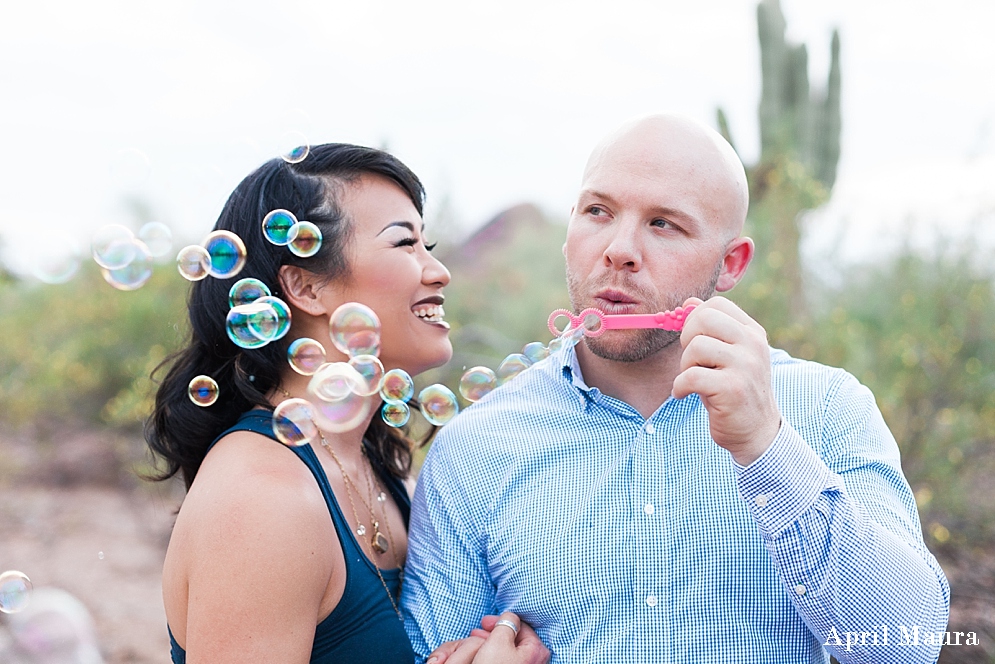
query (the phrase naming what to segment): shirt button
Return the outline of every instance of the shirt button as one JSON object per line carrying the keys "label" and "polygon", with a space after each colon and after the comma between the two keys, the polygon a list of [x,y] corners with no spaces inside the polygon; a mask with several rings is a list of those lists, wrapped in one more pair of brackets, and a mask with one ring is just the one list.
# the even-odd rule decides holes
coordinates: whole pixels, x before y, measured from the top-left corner
{"label": "shirt button", "polygon": [[653,607],[657,606],[657,597],[651,594],[646,597],[645,601],[648,606]]}
{"label": "shirt button", "polygon": [[651,435],[655,433],[655,428],[652,423],[648,422],[644,425],[644,429],[646,433]]}
{"label": "shirt button", "polygon": [[646,505],[645,503],[643,510],[646,515],[653,515],[654,513],[654,505],[651,503],[647,503]]}
{"label": "shirt button", "polygon": [[806,592],[806,588],[804,585],[798,584],[800,585],[796,585],[794,589],[796,593],[800,596],[804,595]]}
{"label": "shirt button", "polygon": [[754,500],[756,505],[760,507],[767,507],[769,498],[768,495],[762,494],[758,494]]}

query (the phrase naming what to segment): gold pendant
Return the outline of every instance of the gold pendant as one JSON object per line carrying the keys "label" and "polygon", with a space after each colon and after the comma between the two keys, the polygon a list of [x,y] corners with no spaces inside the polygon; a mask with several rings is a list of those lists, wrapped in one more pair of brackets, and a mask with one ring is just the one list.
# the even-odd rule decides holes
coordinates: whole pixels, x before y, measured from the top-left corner
{"label": "gold pendant", "polygon": [[386,553],[389,548],[388,539],[377,529],[371,541],[371,546],[377,553],[382,554]]}

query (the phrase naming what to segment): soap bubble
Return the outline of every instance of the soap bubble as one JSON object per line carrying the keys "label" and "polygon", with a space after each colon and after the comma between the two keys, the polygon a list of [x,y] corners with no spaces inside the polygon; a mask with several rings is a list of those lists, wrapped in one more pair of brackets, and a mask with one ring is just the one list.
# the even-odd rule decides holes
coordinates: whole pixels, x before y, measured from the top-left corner
{"label": "soap bubble", "polygon": [[459,391],[464,398],[471,402],[477,402],[485,396],[495,388],[497,384],[497,379],[495,373],[490,368],[482,366],[478,366],[470,369],[464,373],[460,380],[459,387]]}
{"label": "soap bubble", "polygon": [[282,402],[274,409],[273,418],[273,427],[274,433],[281,442],[289,446],[302,446],[318,439],[319,433],[314,420],[314,409],[311,403],[304,399],[292,398]]}
{"label": "soap bubble", "polygon": [[91,242],[91,253],[94,260],[100,267],[112,270],[122,268],[132,262],[136,255],[137,247],[134,241],[135,237],[131,230],[121,225],[115,224],[102,226],[94,235]]}
{"label": "soap bubble", "polygon": [[560,351],[563,347],[563,342],[561,338],[557,337],[550,341],[547,347],[551,355]]}
{"label": "soap bubble", "polygon": [[266,295],[255,300],[255,304],[266,304],[272,307],[275,311],[277,316],[278,324],[270,341],[274,341],[283,338],[289,331],[291,324],[291,311],[287,304],[280,298],[270,295]]}
{"label": "soap bubble", "polygon": [[380,391],[383,379],[385,374],[383,365],[377,357],[372,355],[358,355],[351,358],[348,363],[362,376],[364,382],[355,392],[361,396],[372,396]]}
{"label": "soap bubble", "polygon": [[41,281],[48,284],[60,284],[68,282],[77,273],[81,262],[79,249],[75,242],[66,236],[58,235],[46,242],[44,246],[37,248],[37,252],[32,259],[32,274]]}
{"label": "soap bubble", "polygon": [[418,400],[420,404],[420,410],[427,421],[436,426],[441,426],[447,423],[458,413],[459,407],[455,396],[451,390],[440,384],[434,384],[425,388],[419,393]]}
{"label": "soap bubble", "polygon": [[381,324],[374,311],[361,303],[349,302],[340,306],[333,312],[329,322],[331,340],[337,349],[350,356],[363,355],[379,355]]}
{"label": "soap bubble", "polygon": [[118,290],[127,291],[133,291],[141,287],[151,278],[153,271],[153,257],[144,243],[139,240],[133,240],[134,250],[134,256],[130,263],[118,269],[100,268],[105,281]]}
{"label": "soap bubble", "polygon": [[151,162],[145,153],[134,148],[119,150],[112,160],[110,166],[110,172],[114,181],[125,188],[134,188],[143,184],[149,179],[151,172]]}
{"label": "soap bubble", "polygon": [[308,157],[310,152],[310,148],[308,140],[302,132],[296,131],[292,131],[285,134],[281,139],[281,143],[285,148],[286,151],[281,155],[285,162],[293,164],[299,163]]}
{"label": "soap bubble", "polygon": [[408,421],[410,417],[410,409],[406,403],[400,403],[386,402],[381,409],[381,416],[385,423],[392,427],[396,428],[403,427]]}
{"label": "soap bubble", "polygon": [[272,340],[279,324],[277,313],[273,307],[258,300],[251,303],[234,307],[230,310],[226,318],[226,330],[229,337],[237,346],[246,349],[260,348]]}
{"label": "soap bubble", "polygon": [[206,249],[198,245],[191,245],[181,249],[177,256],[177,267],[180,274],[186,279],[190,281],[198,281],[203,279],[210,274],[211,266],[211,257]]}
{"label": "soap bubble", "polygon": [[370,415],[373,399],[355,394],[354,387],[362,385],[364,379],[351,365],[342,362],[324,364],[312,377],[307,389],[309,399],[314,408],[315,421],[323,429],[334,432],[342,432],[356,428]]}
{"label": "soap bubble", "polygon": [[292,342],[288,349],[288,360],[291,366],[298,374],[312,376],[326,360],[325,348],[316,340],[304,337]]}
{"label": "soap bubble", "polygon": [[385,374],[383,379],[380,393],[383,400],[389,403],[403,403],[409,401],[414,394],[414,382],[409,374],[405,371],[401,369],[392,369]]}
{"label": "soap bubble", "polygon": [[522,354],[510,354],[502,361],[497,370],[496,375],[499,386],[504,384],[524,371],[532,364],[531,360],[526,356]]}
{"label": "soap bubble", "polygon": [[9,614],[18,612],[27,607],[33,587],[28,577],[19,571],[11,570],[0,574],[0,612]]}
{"label": "soap bubble", "polygon": [[562,335],[559,339],[564,347],[571,348],[577,345],[581,339],[585,336],[584,332],[585,330],[584,326],[579,326],[572,329]]}
{"label": "soap bubble", "polygon": [[271,295],[269,288],[260,280],[253,278],[244,278],[233,284],[229,292],[229,306],[232,307],[250,303],[262,297]]}
{"label": "soap bubble", "polygon": [[219,230],[211,233],[202,241],[202,246],[207,250],[211,258],[211,264],[209,270],[211,276],[221,279],[229,278],[238,274],[244,266],[246,261],[246,248],[241,239],[234,233],[224,230]]}
{"label": "soap bubble", "polygon": [[309,393],[313,393],[319,399],[330,402],[343,399],[364,389],[367,380],[350,364],[343,362],[335,362],[333,363],[325,363],[316,370],[309,384]]}
{"label": "soap bubble", "polygon": [[145,243],[154,258],[160,258],[169,254],[173,245],[172,234],[168,226],[160,222],[148,222],[141,227],[137,237]]}
{"label": "soap bubble", "polygon": [[322,243],[322,234],[319,228],[311,222],[307,221],[298,221],[290,230],[288,234],[288,247],[293,254],[299,257],[312,257],[320,250]]}
{"label": "soap bubble", "polygon": [[540,342],[532,342],[525,345],[522,352],[531,362],[536,363],[548,357],[550,353],[550,350]]}
{"label": "soap bubble", "polygon": [[264,237],[271,243],[278,246],[284,246],[288,244],[289,240],[289,231],[298,221],[295,215],[290,211],[283,209],[277,209],[269,212],[264,218],[262,224],[262,229]]}
{"label": "soap bubble", "polygon": [[192,402],[199,406],[206,407],[211,405],[216,402],[219,394],[219,387],[216,381],[208,375],[199,375],[192,379],[188,386],[188,394]]}

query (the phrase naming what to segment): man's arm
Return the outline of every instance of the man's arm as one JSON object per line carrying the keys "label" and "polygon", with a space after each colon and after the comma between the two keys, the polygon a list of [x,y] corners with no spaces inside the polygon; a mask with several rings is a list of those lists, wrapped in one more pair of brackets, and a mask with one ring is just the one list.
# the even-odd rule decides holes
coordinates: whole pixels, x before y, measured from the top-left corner
{"label": "man's arm", "polygon": [[[944,574],[923,543],[911,491],[900,469],[898,449],[868,389],[843,372],[827,409],[822,443],[827,465],[786,421],[765,454],[746,467],[736,464],[740,494],[746,501],[777,569],[801,617],[832,654],[843,664],[851,662],[914,663],[936,661],[941,643],[924,643],[926,632],[945,632],[949,607],[949,590]],[[908,645],[914,632],[917,625],[919,646]],[[886,624],[888,644],[883,643]]]}
{"label": "man's arm", "polygon": [[473,524],[470,505],[456,478],[455,468],[444,451],[446,432],[442,433],[433,445],[422,469],[413,499],[409,533],[409,545],[402,596],[405,626],[416,654],[421,662],[443,642],[463,638],[480,625],[481,618],[490,613],[496,613],[494,591],[484,557],[480,534]]}

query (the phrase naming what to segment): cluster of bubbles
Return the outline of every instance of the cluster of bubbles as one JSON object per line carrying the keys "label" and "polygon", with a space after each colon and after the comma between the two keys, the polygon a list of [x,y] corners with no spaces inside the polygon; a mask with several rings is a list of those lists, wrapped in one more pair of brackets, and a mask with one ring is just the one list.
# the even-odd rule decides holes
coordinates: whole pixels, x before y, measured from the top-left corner
{"label": "cluster of bubbles", "polygon": [[272,295],[268,287],[260,280],[253,278],[246,278],[235,282],[229,292],[229,312],[226,318],[226,330],[229,337],[237,346],[247,349],[260,348],[271,342],[282,338],[288,333],[291,323],[291,314],[289,306],[281,299]]}
{"label": "cluster of bubbles", "polygon": [[245,244],[238,235],[226,230],[216,230],[207,235],[200,245],[190,245],[181,249],[177,256],[177,268],[182,277],[190,281],[199,281],[209,276],[220,279],[227,279],[236,276],[243,268],[246,262],[247,254]]}
{"label": "cluster of bubbles", "polygon": [[508,382],[536,363],[565,347],[571,347],[577,344],[583,336],[583,329],[567,327],[547,345],[537,341],[524,345],[522,352],[509,354],[499,365],[496,371],[484,366],[472,367],[463,374],[459,383],[459,391],[463,398],[472,403],[479,401],[496,388]]}
{"label": "cluster of bubbles", "polygon": [[[124,225],[110,224],[102,227],[94,235],[91,242],[91,255],[100,268],[103,278],[114,288],[124,291],[133,291],[143,286],[151,278],[154,259],[161,258],[169,254],[172,248],[172,233],[166,225],[159,222],[149,222],[142,226],[137,235]],[[64,281],[70,278],[63,272],[59,278]]]}
{"label": "cluster of bubbles", "polygon": [[286,246],[294,255],[304,258],[314,256],[320,249],[322,242],[322,233],[316,225],[308,221],[298,220],[292,212],[284,209],[277,209],[267,213],[262,222],[262,229],[264,237],[271,243],[277,246]]}
{"label": "cluster of bubbles", "polygon": [[[367,419],[376,400],[369,398],[379,394],[384,403],[380,414],[389,426],[401,427],[408,423],[410,412],[408,404],[414,395],[415,386],[412,377],[401,369],[385,370],[378,357],[380,349],[381,325],[376,313],[364,304],[349,302],[337,308],[329,319],[329,338],[336,349],[350,358],[347,362],[326,362],[325,348],[317,340],[306,338],[296,339],[288,349],[288,363],[299,374],[311,376],[306,392],[306,398],[289,398],[276,407],[273,417],[274,433],[283,444],[298,446],[313,442],[320,437],[320,430],[342,432],[354,429]],[[419,393],[420,409],[426,420],[435,425],[445,424],[460,410],[455,395],[443,385],[430,385]]]}
{"label": "cluster of bubbles", "polygon": [[26,575],[16,570],[10,570],[0,574],[0,612],[9,614],[21,611],[28,605],[33,587],[32,583]]}

